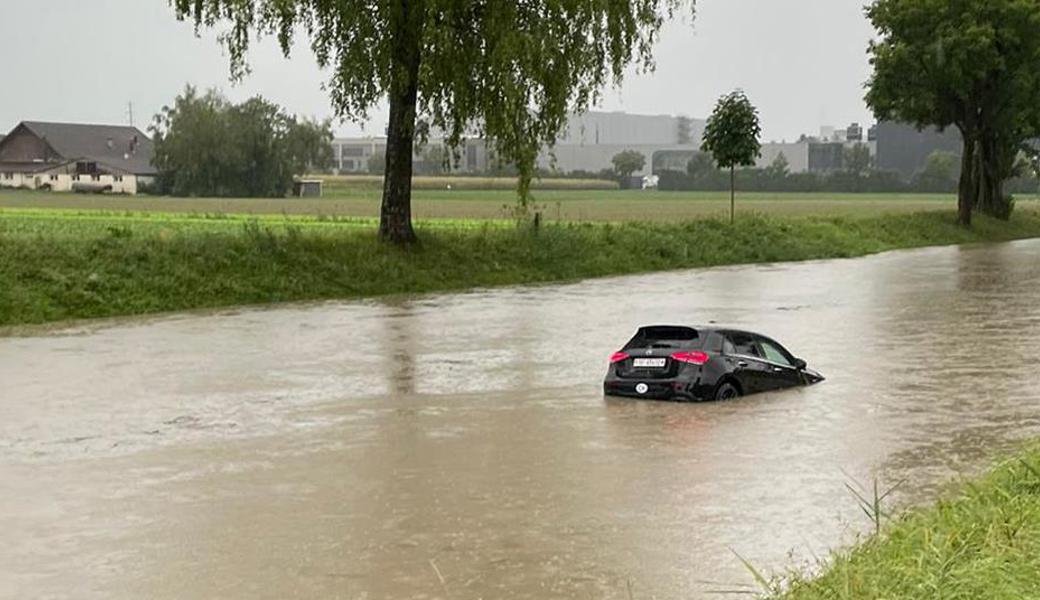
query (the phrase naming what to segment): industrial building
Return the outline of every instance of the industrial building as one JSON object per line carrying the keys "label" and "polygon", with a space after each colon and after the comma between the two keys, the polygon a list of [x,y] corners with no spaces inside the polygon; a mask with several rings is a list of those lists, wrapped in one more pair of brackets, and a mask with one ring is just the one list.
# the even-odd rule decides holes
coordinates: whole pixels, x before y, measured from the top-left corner
{"label": "industrial building", "polygon": [[898,172],[903,179],[909,179],[924,168],[930,155],[937,151],[950,152],[959,157],[963,151],[962,137],[954,126],[942,131],[932,127],[919,130],[910,124],[894,122],[882,122],[877,125],[877,142],[876,167],[880,170]]}
{"label": "industrial building", "polygon": [[[385,156],[387,141],[385,137],[357,137],[353,138],[338,138],[333,141],[334,171],[338,174],[352,174],[371,173],[373,169],[370,163],[374,157],[380,166]],[[489,170],[489,155],[486,143],[479,139],[465,140],[464,146],[461,150],[459,164],[452,169],[456,172],[465,173],[481,173]],[[438,171],[442,164],[428,164],[432,158],[427,152],[431,149],[441,150],[444,146],[443,138],[433,137],[413,154],[413,163],[417,174],[426,171]],[[431,160],[441,161],[439,154]]]}
{"label": "industrial building", "polygon": [[[537,166],[543,170],[565,173],[576,171],[596,172],[612,168],[612,157],[625,150],[635,150],[647,157],[646,168],[639,175],[650,174],[654,169],[653,158],[656,153],[666,150],[696,151],[700,146],[705,124],[704,120],[666,115],[636,115],[619,112],[593,112],[571,115],[564,132],[555,146],[544,148],[537,159]],[[373,156],[381,158],[385,153],[386,137],[337,138],[334,142],[335,169],[339,173],[367,173],[371,171],[369,162]],[[453,168],[457,173],[482,173],[497,168],[493,154],[482,139],[469,139],[461,150],[459,163]],[[414,158],[418,172],[427,166],[426,147],[443,147],[443,138],[433,135],[424,148],[417,149]]]}
{"label": "industrial building", "polygon": [[544,170],[565,173],[576,171],[596,172],[613,167],[612,158],[624,150],[635,150],[647,158],[643,171],[633,174],[637,176],[647,175],[661,169],[658,159],[669,156],[674,157],[682,153],[695,153],[700,147],[706,122],[702,119],[668,115],[640,115],[621,112],[590,112],[572,115],[569,119],[566,132],[552,148],[544,148],[538,159],[538,166]]}
{"label": "industrial building", "polygon": [[761,144],[761,152],[759,157],[756,161],[756,168],[766,168],[772,165],[782,153],[788,164],[788,171],[792,173],[801,173],[809,170],[809,143],[779,143],[774,142]]}
{"label": "industrial building", "polygon": [[[699,152],[706,122],[702,119],[662,115],[639,115],[620,112],[592,112],[570,116],[567,128],[555,146],[544,148],[537,159],[537,167],[561,173],[580,171],[594,173],[613,168],[612,157],[625,150],[634,150],[646,156],[646,166],[636,176],[646,175],[664,170],[684,171],[690,159]],[[868,146],[877,170],[898,172],[903,179],[909,179],[923,167],[931,153],[937,150],[961,153],[960,135],[953,129],[942,132],[932,129],[918,131],[912,126],[900,123],[884,122],[867,129],[855,122],[843,129],[827,126],[821,127],[817,136],[804,136],[796,142],[763,142],[756,168],[770,167],[780,154],[784,155],[791,173],[827,173],[843,170],[845,149],[861,144]],[[386,146],[385,137],[339,138],[334,143],[336,171],[340,173],[367,173],[371,171],[369,161],[374,156],[381,162]],[[497,168],[492,154],[482,139],[469,139],[465,144],[454,170],[461,173],[484,173]],[[414,157],[417,172],[422,172],[429,159],[424,148],[418,150]],[[435,136],[425,148],[442,147],[443,141]]]}

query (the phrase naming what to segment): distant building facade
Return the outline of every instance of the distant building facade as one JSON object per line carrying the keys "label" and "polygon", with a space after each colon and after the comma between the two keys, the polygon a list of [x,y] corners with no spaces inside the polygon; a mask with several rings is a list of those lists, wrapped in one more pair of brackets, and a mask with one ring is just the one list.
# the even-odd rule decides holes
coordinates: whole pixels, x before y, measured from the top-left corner
{"label": "distant building facade", "polygon": [[572,114],[568,119],[567,127],[557,142],[557,146],[636,145],[648,146],[653,145],[700,145],[705,127],[705,120],[673,115],[645,115],[620,112],[608,112],[591,111],[579,114]]}
{"label": "distant building facade", "polygon": [[[643,154],[647,159],[645,168],[635,176],[649,175],[654,169],[654,155],[663,150],[679,150],[696,151],[700,146],[705,124],[704,120],[670,115],[637,115],[618,112],[593,112],[571,115],[566,128],[556,144],[541,151],[536,162],[537,168],[564,173],[579,171],[597,172],[613,167],[612,160],[615,155],[626,150],[634,150]],[[337,138],[333,143],[335,173],[369,173],[373,171],[371,163],[374,158],[380,166],[386,151],[386,137]],[[458,173],[485,173],[499,168],[493,153],[484,140],[475,138],[466,141],[460,152],[458,162],[452,165],[452,171]],[[440,165],[427,165],[429,158],[427,150],[431,148],[442,149],[444,145],[443,138],[433,134],[427,144],[413,154],[417,173],[429,168],[435,170]]]}
{"label": "distant building facade", "polygon": [[[706,124],[705,120],[673,115],[648,115],[592,111],[570,116],[566,128],[554,146],[543,148],[536,161],[538,169],[566,174],[578,171],[596,173],[613,168],[612,158],[622,151],[631,150],[641,153],[647,159],[644,168],[633,176],[640,177],[663,171],[685,171],[689,160],[699,153]],[[756,161],[756,168],[769,167],[782,153],[791,173],[826,173],[843,170],[845,149],[864,143],[874,157],[878,157],[880,140],[889,134],[885,126],[864,127],[858,123],[852,123],[845,128],[822,126],[818,136],[803,136],[798,142],[770,142],[761,144],[761,155]],[[338,173],[371,173],[373,157],[381,166],[386,147],[386,138],[382,137],[337,138],[334,143],[334,171]],[[461,150],[458,162],[453,164],[452,171],[458,173],[484,173],[500,168],[486,142],[480,139],[469,139]],[[443,140],[434,135],[425,147],[417,150],[413,156],[418,174],[429,166],[426,149],[443,147]],[[877,168],[885,169],[887,164],[876,158]]]}
{"label": "distant building facade", "polygon": [[760,156],[756,161],[756,168],[766,168],[772,165],[782,153],[787,162],[789,173],[801,173],[809,170],[809,144],[804,142],[800,143],[774,143],[762,143]]}
{"label": "distant building facade", "polygon": [[[383,165],[387,143],[386,137],[356,137],[354,138],[338,138],[333,141],[333,171],[338,174],[365,174],[374,172],[373,163]],[[492,168],[486,143],[480,139],[468,139],[460,150],[459,162],[451,167],[451,171],[458,173],[483,173]],[[430,149],[444,152],[444,141],[440,138],[432,138],[422,147],[412,154],[416,172],[430,170],[438,171],[442,164],[432,165],[425,164],[431,159]]]}
{"label": "distant building facade", "polygon": [[952,127],[940,132],[937,128],[927,128],[920,131],[910,124],[894,122],[880,122],[876,127],[877,148],[876,161],[877,169],[896,172],[905,179],[910,179],[924,168],[930,155],[936,151],[949,152],[961,157],[963,151],[962,138],[958,130]]}
{"label": "distant building facade", "polygon": [[107,191],[115,193],[136,194],[140,186],[153,182],[158,172],[152,165],[153,149],[151,140],[137,128],[124,126],[54,123],[27,121],[19,124],[0,141],[0,187],[9,187],[63,191]]}
{"label": "distant building facade", "polygon": [[852,143],[863,142],[863,128],[859,124],[854,122],[846,129],[846,141]]}
{"label": "distant building facade", "polygon": [[605,169],[613,169],[613,157],[626,150],[633,150],[643,155],[646,160],[643,169],[634,173],[633,177],[640,177],[664,170],[674,170],[675,156],[686,156],[686,162],[700,150],[696,146],[672,144],[604,144],[587,146],[563,144],[557,144],[554,148],[543,150],[538,159],[538,167],[550,172],[571,173],[577,171],[597,173]]}
{"label": "distant building facade", "polygon": [[[872,139],[864,140],[864,128],[856,122],[843,129],[839,129],[832,126],[821,126],[819,136],[802,136],[797,142],[766,142],[761,144],[760,154],[755,163],[755,168],[763,169],[772,166],[781,154],[787,162],[788,173],[800,173],[811,172],[823,174],[842,170],[844,166],[844,154],[846,149],[858,145],[866,145],[872,156],[876,153],[876,145]],[[684,171],[689,160],[699,153],[700,138],[695,146],[657,151],[652,166],[655,172],[663,170]],[[698,131],[698,136],[703,136],[703,125]]]}
{"label": "distant building facade", "polygon": [[369,173],[369,160],[374,156],[384,157],[386,148],[386,137],[372,138],[338,138],[333,141],[334,163],[334,171],[338,173]]}
{"label": "distant building facade", "polygon": [[810,142],[808,145],[808,171],[816,173],[827,173],[842,170],[844,166],[844,153],[846,144],[842,142]]}
{"label": "distant building facade", "polygon": [[620,112],[588,112],[569,116],[567,128],[553,147],[543,149],[538,158],[538,166],[544,170],[565,173],[577,171],[596,172],[613,168],[612,158],[624,150],[634,150],[646,156],[645,167],[634,176],[648,175],[663,169],[671,169],[670,163],[662,164],[661,160],[668,160],[687,152],[691,156],[699,150],[706,123],[703,119],[668,115],[643,115]]}

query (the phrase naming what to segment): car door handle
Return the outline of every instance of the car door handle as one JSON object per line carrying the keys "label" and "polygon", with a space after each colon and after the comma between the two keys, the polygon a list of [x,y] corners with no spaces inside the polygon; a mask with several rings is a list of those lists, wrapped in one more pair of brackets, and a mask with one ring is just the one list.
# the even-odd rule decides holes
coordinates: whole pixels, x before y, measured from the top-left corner
{"label": "car door handle", "polygon": [[783,369],[779,367],[775,367],[774,366],[773,371],[779,373],[783,372]]}
{"label": "car door handle", "polygon": [[745,368],[748,367],[748,363],[745,361],[739,361],[737,364],[737,366],[741,368]]}

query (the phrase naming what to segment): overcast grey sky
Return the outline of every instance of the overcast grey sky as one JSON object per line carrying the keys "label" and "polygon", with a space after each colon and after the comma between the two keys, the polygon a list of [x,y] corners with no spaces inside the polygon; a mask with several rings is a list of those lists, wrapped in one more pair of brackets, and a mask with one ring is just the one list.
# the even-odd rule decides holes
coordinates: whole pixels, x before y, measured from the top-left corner
{"label": "overcast grey sky", "polygon": [[[239,86],[229,85],[227,60],[211,31],[195,37],[191,24],[176,22],[166,0],[0,0],[0,50],[5,58],[0,77],[0,130],[6,131],[22,120],[41,120],[116,123],[128,122],[128,102],[133,102],[136,122],[140,127],[190,83],[203,88],[218,87],[235,100],[261,94],[300,115],[333,116],[321,84],[325,78],[305,46],[300,46],[291,60],[285,60],[271,40],[255,47],[250,57],[254,72]],[[820,125],[844,126],[853,121],[870,122],[870,114],[863,102],[863,84],[870,73],[865,51],[873,32],[863,13],[864,0],[699,0],[697,20],[667,24],[656,52],[658,68],[654,75],[629,76],[620,90],[607,89],[600,108],[638,113],[707,116],[719,94],[741,87],[761,110],[765,141],[817,132]],[[386,111],[377,111],[367,132],[380,133]],[[363,130],[349,122],[336,126],[340,134],[354,135]]]}

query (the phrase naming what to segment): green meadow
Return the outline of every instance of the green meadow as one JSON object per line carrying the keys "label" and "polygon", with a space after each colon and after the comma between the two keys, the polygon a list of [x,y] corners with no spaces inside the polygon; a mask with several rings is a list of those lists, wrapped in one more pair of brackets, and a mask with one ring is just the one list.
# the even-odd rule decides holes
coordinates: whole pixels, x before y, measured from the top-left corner
{"label": "green meadow", "polygon": [[[267,199],[245,198],[178,198],[143,196],[87,195],[24,191],[0,191],[0,208],[41,208],[86,211],[120,211],[217,214],[286,215],[377,218],[382,194],[378,185],[353,181],[349,184],[331,182],[327,184],[324,197]],[[637,221],[669,223],[698,219],[729,216],[729,195],[723,192],[672,192],[610,189],[546,189],[536,187],[532,192],[535,209],[547,220],[586,222],[614,222]],[[742,215],[791,216],[870,216],[954,209],[955,199],[953,195],[935,194],[737,193],[737,212]],[[413,214],[420,219],[508,219],[517,198],[513,188],[465,189],[438,179],[437,188],[427,184],[413,191]],[[1038,201],[1023,197],[1018,200],[1020,206],[1034,206]]]}

